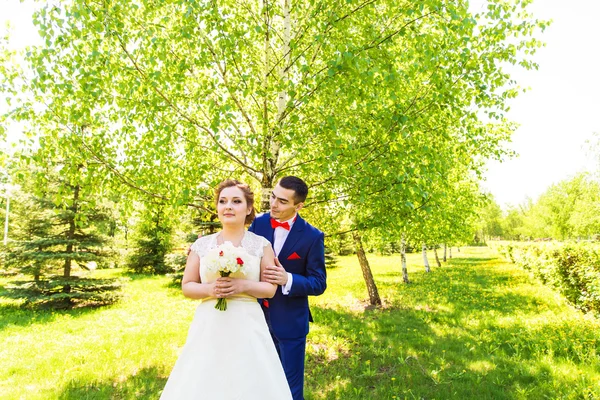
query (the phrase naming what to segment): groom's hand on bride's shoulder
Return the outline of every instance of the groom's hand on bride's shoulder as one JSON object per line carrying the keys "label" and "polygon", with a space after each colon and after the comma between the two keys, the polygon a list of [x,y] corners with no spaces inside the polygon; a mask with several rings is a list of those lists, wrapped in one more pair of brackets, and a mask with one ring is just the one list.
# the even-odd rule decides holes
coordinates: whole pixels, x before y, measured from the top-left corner
{"label": "groom's hand on bride's shoulder", "polygon": [[264,273],[265,281],[273,284],[280,285],[286,285],[288,280],[288,274],[282,266],[277,258],[275,258],[275,264],[277,265],[265,267]]}

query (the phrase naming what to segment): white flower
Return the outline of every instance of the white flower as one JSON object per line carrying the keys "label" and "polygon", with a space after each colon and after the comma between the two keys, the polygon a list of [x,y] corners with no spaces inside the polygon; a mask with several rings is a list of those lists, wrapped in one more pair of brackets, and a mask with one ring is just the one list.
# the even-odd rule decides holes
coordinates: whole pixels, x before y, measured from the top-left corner
{"label": "white flower", "polygon": [[[203,259],[203,262],[208,271],[215,273],[219,273],[221,277],[228,276],[232,273],[240,271],[244,272],[246,263],[243,257],[247,254],[243,248],[237,248],[230,242],[224,242],[223,244],[213,249],[211,249]],[[216,309],[223,311],[227,310],[227,300],[224,298],[219,298],[215,306]]]}
{"label": "white flower", "polygon": [[234,273],[240,271],[244,271],[246,262],[245,262],[244,257],[247,253],[241,248],[236,247],[230,242],[228,241],[215,248],[210,250],[205,257],[202,258],[208,271],[215,273],[219,272],[230,273]]}

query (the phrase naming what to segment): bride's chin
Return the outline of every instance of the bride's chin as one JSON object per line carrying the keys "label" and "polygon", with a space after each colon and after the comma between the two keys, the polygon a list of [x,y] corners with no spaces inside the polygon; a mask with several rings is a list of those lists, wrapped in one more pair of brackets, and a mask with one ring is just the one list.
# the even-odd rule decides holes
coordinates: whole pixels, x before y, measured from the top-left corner
{"label": "bride's chin", "polygon": [[220,221],[223,226],[233,226],[243,224],[243,221],[241,222],[235,219],[231,218],[227,218],[220,220]]}

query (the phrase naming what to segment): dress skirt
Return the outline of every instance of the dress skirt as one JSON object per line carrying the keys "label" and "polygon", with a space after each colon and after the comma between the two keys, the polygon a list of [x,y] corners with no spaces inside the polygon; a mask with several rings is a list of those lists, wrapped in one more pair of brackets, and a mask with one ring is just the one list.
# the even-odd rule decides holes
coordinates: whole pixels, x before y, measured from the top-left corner
{"label": "dress skirt", "polygon": [[215,309],[216,299],[203,300],[197,308],[185,344],[162,393],[161,399],[168,400],[203,399],[208,400],[283,400],[292,398],[283,369],[268,329],[264,315],[256,299],[248,297],[240,297],[227,299],[227,310],[223,311]]}

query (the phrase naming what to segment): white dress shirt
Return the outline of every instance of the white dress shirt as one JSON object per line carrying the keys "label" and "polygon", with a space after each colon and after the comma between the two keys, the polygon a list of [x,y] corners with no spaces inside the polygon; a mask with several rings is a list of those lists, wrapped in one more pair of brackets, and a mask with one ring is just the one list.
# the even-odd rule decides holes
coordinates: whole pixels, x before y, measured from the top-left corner
{"label": "white dress shirt", "polygon": [[[295,214],[292,218],[286,221],[279,221],[282,222],[286,222],[290,225],[290,230],[280,227],[274,228],[274,240],[273,247],[276,258],[277,257],[283,246],[290,232],[296,218],[298,214]],[[292,284],[293,279],[292,274],[288,272],[288,280],[286,285],[282,286],[282,293],[285,295],[289,294]]]}

